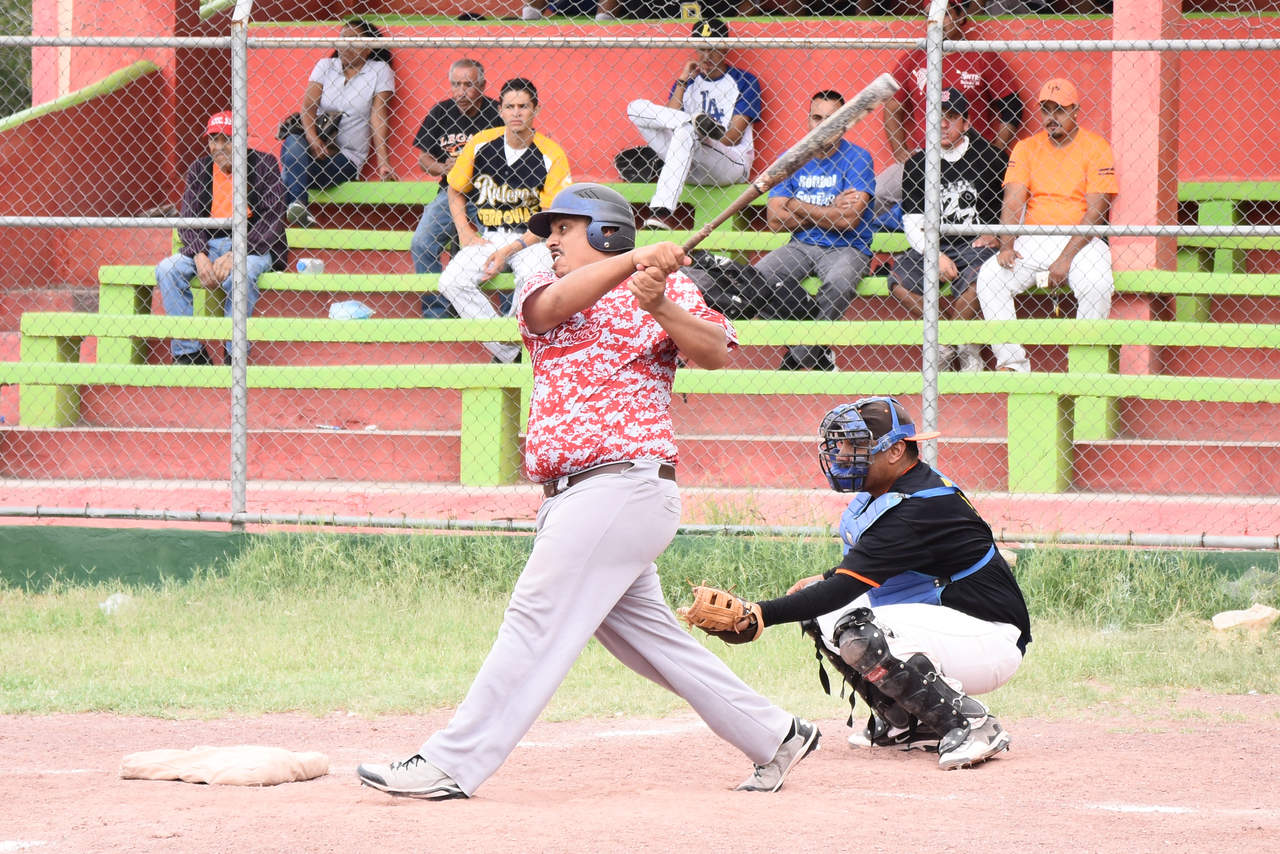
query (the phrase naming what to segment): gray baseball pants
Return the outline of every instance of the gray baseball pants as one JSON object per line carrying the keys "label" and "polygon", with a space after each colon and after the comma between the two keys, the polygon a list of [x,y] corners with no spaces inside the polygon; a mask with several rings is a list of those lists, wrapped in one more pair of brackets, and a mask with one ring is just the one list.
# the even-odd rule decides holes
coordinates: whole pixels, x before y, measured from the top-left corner
{"label": "gray baseball pants", "polygon": [[[811,275],[816,275],[822,283],[816,296],[818,310],[816,319],[829,320],[841,320],[856,295],[857,286],[869,270],[871,260],[869,255],[854,247],[824,247],[807,244],[794,240],[770,252],[753,265],[771,283],[787,283],[788,288]],[[791,348],[796,357],[802,360],[812,359],[815,351],[826,349],[818,346],[797,346]]]}
{"label": "gray baseball pants", "polygon": [[454,779],[469,796],[497,770],[537,718],[593,635],[627,667],[687,700],[712,731],[741,750],[756,765],[771,761],[791,726],[793,716],[759,696],[679,624],[663,596],[655,561],[673,539],[682,510],[677,484],[657,477],[657,462],[637,461],[630,471],[591,477],[541,504],[532,553],[514,589],[495,643],[464,699],[447,726],[430,737],[418,752]]}

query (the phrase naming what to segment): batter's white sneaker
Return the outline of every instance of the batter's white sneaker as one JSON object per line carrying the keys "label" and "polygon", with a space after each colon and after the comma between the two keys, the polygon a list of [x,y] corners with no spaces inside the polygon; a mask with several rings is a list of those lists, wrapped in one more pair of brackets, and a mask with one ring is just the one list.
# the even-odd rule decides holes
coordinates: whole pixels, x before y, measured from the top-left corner
{"label": "batter's white sneaker", "polygon": [[362,784],[392,795],[434,800],[441,800],[468,797],[454,780],[419,754],[415,754],[405,760],[388,764],[359,764],[357,774]]}
{"label": "batter's white sneaker", "polygon": [[949,749],[943,748],[940,743],[939,758],[940,769],[949,770],[973,766],[992,758],[998,753],[1009,749],[1011,738],[992,715],[987,714],[983,719],[970,719],[970,730],[968,735],[959,745]]}
{"label": "batter's white sneaker", "polygon": [[789,771],[805,757],[819,747],[820,732],[817,726],[803,719],[796,717],[788,734],[769,763],[755,766],[753,774],[737,787],[737,791],[754,791],[775,792],[780,789]]}

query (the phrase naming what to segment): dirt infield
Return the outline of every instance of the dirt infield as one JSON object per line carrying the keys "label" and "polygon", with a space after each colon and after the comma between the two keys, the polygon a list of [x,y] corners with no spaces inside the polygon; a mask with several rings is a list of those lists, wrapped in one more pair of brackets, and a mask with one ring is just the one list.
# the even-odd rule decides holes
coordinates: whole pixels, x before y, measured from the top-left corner
{"label": "dirt infield", "polygon": [[[586,851],[828,852],[1057,851],[1085,852],[1272,851],[1280,849],[1280,696],[1182,696],[1160,719],[1099,713],[1089,721],[1007,720],[1013,739],[1012,751],[976,769],[941,773],[929,754],[851,750],[843,720],[822,720],[823,748],[798,766],[781,792],[771,795],[729,791],[751,769],[736,753],[719,762],[720,743],[690,714],[649,721],[629,718],[537,724],[505,765],[471,800],[434,803],[395,799],[358,785],[353,772],[358,761],[400,755],[448,718],[444,711],[417,718],[305,717],[300,715],[176,721],[98,714],[0,718],[0,851],[172,852],[383,851],[499,852]],[[120,757],[141,749],[252,743],[326,752],[331,760],[330,775],[308,782],[258,789],[120,780]]]}

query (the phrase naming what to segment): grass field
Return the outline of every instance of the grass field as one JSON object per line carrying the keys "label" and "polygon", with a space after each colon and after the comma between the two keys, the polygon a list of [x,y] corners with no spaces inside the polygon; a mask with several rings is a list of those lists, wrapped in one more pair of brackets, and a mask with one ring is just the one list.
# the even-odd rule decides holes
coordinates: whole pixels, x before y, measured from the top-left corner
{"label": "grass field", "polygon": [[[0,586],[0,713],[108,712],[167,717],[211,717],[295,710],[318,715],[340,710],[367,715],[414,712],[457,704],[489,647],[530,544],[525,536],[351,536],[284,533],[260,539],[226,565],[205,568],[189,580],[134,587],[57,583],[36,593]],[[1222,636],[1212,630],[1208,618],[1218,611],[1280,601],[1280,572],[1258,568],[1231,579],[1188,553],[1040,549],[1022,552],[1016,570],[1032,611],[1035,640],[1017,677],[987,699],[1002,715],[1058,717],[1110,702],[1139,715],[1183,691],[1280,693],[1280,649],[1276,632]],[[733,587],[748,599],[779,594],[796,578],[821,570],[838,560],[838,546],[825,540],[690,536],[678,538],[663,559],[662,572],[669,602],[684,602],[689,579]],[[785,707],[816,717],[840,715],[844,701],[822,694],[812,645],[793,625],[773,628],[759,642],[738,648],[707,641],[746,680]],[[681,701],[628,672],[593,642],[546,711],[549,719],[618,715],[660,716],[684,707]],[[118,592],[128,597],[110,614],[101,605]]]}

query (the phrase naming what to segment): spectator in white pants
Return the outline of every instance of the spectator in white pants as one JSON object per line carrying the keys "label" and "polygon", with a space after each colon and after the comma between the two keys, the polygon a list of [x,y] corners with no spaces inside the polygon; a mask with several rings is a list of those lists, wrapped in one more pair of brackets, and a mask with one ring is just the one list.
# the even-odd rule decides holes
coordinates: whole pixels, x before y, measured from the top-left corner
{"label": "spectator in white pants", "polygon": [[[635,100],[628,105],[628,116],[662,164],[650,206],[651,215],[644,223],[645,228],[675,229],[674,213],[686,181],[702,186],[726,186],[747,181],[754,154],[752,123],[760,119],[762,106],[760,83],[754,74],[729,66],[725,48],[698,48],[695,59],[687,60],[673,85],[665,106],[648,100]],[[729,38],[729,29],[723,20],[712,18],[696,22],[692,32],[694,38]]]}
{"label": "spectator in white pants", "polygon": [[[1079,97],[1075,86],[1065,79],[1051,79],[1041,88],[1038,99],[1044,130],[1015,144],[1005,177],[1001,225],[1102,225],[1107,222],[1111,203],[1118,190],[1111,147],[1103,137],[1078,126]],[[984,263],[977,277],[977,293],[984,318],[991,320],[1014,319],[1014,296],[1030,288],[1041,273],[1046,288],[1070,287],[1077,299],[1077,318],[1099,319],[1108,317],[1114,288],[1110,248],[1102,239],[1085,236],[1024,235],[1016,238],[1001,234],[999,252]],[[1026,352],[1019,344],[993,344],[997,370],[1024,372],[1031,371]]]}
{"label": "spectator in white pants", "polygon": [[[551,270],[551,256],[540,238],[527,230],[528,219],[548,205],[557,193],[571,183],[567,156],[558,144],[534,130],[533,122],[538,110],[537,90],[529,80],[515,77],[502,85],[499,108],[504,126],[479,132],[468,141],[448,174],[449,204],[461,247],[441,275],[439,288],[461,318],[492,318],[500,316],[479,285],[509,267],[515,275],[517,290],[532,273]],[[521,348],[511,343],[485,342],[495,362],[515,362]],[[468,201],[475,206],[480,224],[473,223],[468,212]]]}

